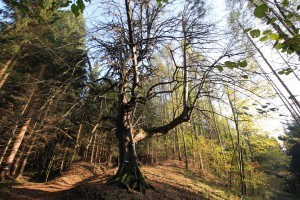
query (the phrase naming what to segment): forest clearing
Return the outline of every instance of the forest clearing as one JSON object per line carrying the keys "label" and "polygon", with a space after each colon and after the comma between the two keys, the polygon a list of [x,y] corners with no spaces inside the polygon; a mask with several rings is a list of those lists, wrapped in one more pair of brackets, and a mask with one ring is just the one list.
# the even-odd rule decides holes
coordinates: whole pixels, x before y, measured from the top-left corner
{"label": "forest clearing", "polygon": [[0,0],[0,199],[205,199],[296,199],[300,192],[300,67],[300,0],[224,0],[220,1],[186,0]]}

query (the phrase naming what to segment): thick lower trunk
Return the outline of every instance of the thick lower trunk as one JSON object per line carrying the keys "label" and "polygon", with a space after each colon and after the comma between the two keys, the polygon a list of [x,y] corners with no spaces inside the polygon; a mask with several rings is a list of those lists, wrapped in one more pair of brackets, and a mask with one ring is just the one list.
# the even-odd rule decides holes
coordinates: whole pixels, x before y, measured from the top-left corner
{"label": "thick lower trunk", "polygon": [[119,183],[128,190],[137,190],[144,193],[146,189],[153,188],[148,184],[146,183],[145,178],[142,174],[140,168],[136,151],[135,144],[133,137],[134,130],[133,130],[129,120],[131,116],[129,115],[132,113],[125,113],[122,118],[122,120],[118,121],[116,130],[116,134],[119,142],[119,158],[120,164],[118,170],[116,174],[110,182],[111,183]]}

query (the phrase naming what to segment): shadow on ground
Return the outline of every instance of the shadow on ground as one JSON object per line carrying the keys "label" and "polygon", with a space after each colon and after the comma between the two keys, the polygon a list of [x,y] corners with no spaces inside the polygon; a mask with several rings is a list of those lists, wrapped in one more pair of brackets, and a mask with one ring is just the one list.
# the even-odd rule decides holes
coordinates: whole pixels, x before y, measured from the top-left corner
{"label": "shadow on ground", "polygon": [[128,192],[124,189],[119,187],[116,185],[105,185],[104,182],[105,177],[100,176],[98,180],[97,177],[93,177],[86,179],[79,183],[73,188],[61,191],[57,191],[53,192],[36,189],[24,188],[18,188],[4,189],[0,190],[0,199],[7,200],[70,200],[68,199],[77,200],[122,200],[183,200],[181,199],[189,200],[193,200],[210,199],[201,193],[191,192],[181,188],[176,187],[172,185],[157,181],[149,180],[152,185],[157,189],[153,190],[148,190],[145,195],[137,192]]}

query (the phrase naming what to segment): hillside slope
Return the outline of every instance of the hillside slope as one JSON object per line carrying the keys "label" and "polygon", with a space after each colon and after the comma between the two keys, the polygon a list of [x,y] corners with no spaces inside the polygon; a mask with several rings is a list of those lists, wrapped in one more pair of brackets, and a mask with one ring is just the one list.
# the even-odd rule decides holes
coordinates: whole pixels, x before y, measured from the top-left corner
{"label": "hillside slope", "polygon": [[11,189],[4,189],[0,190],[0,199],[9,200],[7,199],[18,200],[27,200],[40,199],[40,200],[81,199],[118,200],[118,199],[127,200],[153,200],[157,199],[174,200],[179,200],[183,199],[188,200],[213,199],[239,199],[239,198],[225,191],[225,186],[219,181],[217,177],[210,177],[209,174],[201,174],[198,172],[186,171],[183,164],[177,161],[170,161],[154,166],[145,166],[141,168],[148,180],[157,190],[149,190],[145,195],[135,192],[129,192],[115,185],[105,185],[105,181],[107,178],[115,173],[116,169],[113,169],[104,171],[89,164],[85,163],[78,163],[64,173],[59,177],[46,184],[38,183],[24,182],[17,186]]}

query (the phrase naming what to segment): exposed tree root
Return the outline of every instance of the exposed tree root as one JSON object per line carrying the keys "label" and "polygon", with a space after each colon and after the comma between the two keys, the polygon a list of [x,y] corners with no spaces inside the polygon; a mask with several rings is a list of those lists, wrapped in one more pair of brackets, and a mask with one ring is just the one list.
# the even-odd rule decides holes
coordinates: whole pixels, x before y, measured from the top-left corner
{"label": "exposed tree root", "polygon": [[115,175],[107,180],[107,184],[111,185],[112,184],[118,184],[122,187],[123,187],[129,192],[134,192],[136,191],[141,192],[144,194],[147,192],[145,191],[151,189],[155,190],[155,189],[151,184],[147,183],[144,176],[142,175],[140,175],[136,177],[134,175],[127,173],[125,173],[120,176]]}

